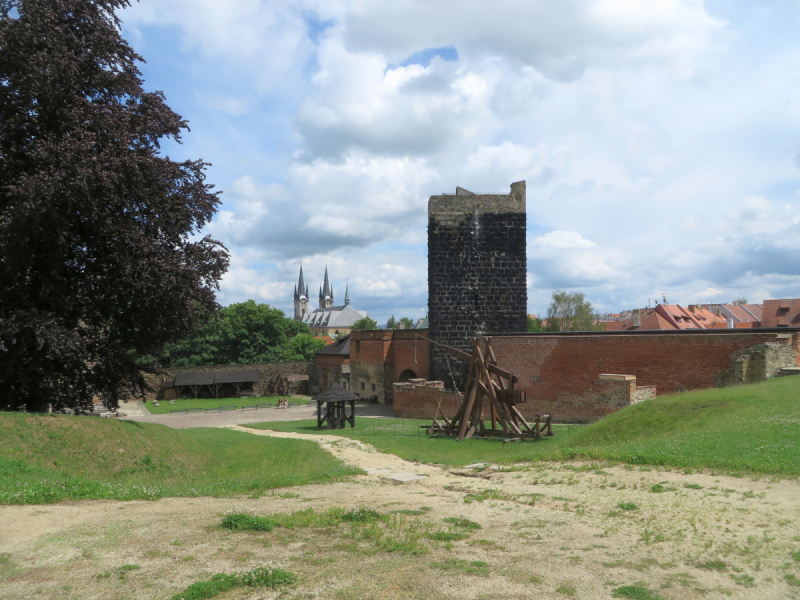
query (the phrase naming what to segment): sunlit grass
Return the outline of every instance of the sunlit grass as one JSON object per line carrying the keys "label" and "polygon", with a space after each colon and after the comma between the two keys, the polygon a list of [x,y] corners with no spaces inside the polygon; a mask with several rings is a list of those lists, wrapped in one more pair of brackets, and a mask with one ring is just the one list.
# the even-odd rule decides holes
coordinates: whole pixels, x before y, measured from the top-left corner
{"label": "sunlit grass", "polygon": [[459,466],[480,462],[504,464],[529,461],[582,459],[703,469],[794,475],[800,474],[800,377],[787,377],[747,386],[705,390],[652,399],[619,411],[591,425],[554,425],[554,438],[505,445],[496,440],[473,439],[459,442],[452,438],[429,437],[419,425],[429,425],[430,420],[360,418],[356,420],[356,428],[332,431],[318,429],[314,420],[262,423],[250,427],[309,433],[334,433],[368,442],[383,452],[392,453],[411,461]]}
{"label": "sunlit grass", "polygon": [[[305,405],[309,402],[308,398],[277,396],[265,396],[252,398],[218,398],[196,399],[178,399],[173,402],[166,400],[159,401],[157,406],[151,402],[144,403],[150,414],[167,414],[173,411],[191,409],[213,409],[234,406],[240,409],[244,407],[253,407],[259,404],[268,404],[273,407],[277,406],[279,398],[287,398],[292,405],[299,404]],[[124,412],[124,404],[119,409]]]}
{"label": "sunlit grass", "polygon": [[257,495],[274,488],[336,480],[360,471],[346,465],[318,447],[316,443],[299,440],[280,440],[217,428],[175,430],[159,425],[85,417],[0,413],[0,504],[24,504],[54,502],[71,499],[154,499],[167,496],[210,496]]}

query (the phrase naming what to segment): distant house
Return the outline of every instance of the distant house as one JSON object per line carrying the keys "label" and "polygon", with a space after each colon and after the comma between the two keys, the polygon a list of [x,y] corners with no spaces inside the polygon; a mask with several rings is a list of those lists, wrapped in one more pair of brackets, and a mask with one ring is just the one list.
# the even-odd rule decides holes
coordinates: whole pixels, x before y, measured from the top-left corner
{"label": "distant house", "polygon": [[722,317],[698,305],[690,305],[689,310],[678,305],[658,304],[653,308],[631,310],[627,319],[619,320],[598,321],[605,331],[648,330],[681,330],[725,328],[728,322]]}
{"label": "distant house", "polygon": [[733,304],[704,304],[700,306],[722,317],[726,320],[726,328],[757,328],[761,327],[762,317],[762,305],[756,304],[743,304],[735,303]]}
{"label": "distant house", "polygon": [[763,310],[761,326],[765,328],[770,327],[800,327],[800,299],[779,299],[777,300],[766,300],[763,304]]}
{"label": "distant house", "polygon": [[355,322],[368,316],[367,311],[359,311],[350,306],[349,286],[346,287],[345,300],[344,305],[334,307],[334,295],[333,288],[329,281],[328,270],[326,265],[324,280],[319,292],[319,308],[309,312],[309,298],[308,287],[304,281],[303,269],[301,265],[298,283],[295,287],[294,296],[294,319],[307,324],[312,330],[313,335],[318,337],[329,336],[335,339],[349,334],[352,330],[352,326]]}

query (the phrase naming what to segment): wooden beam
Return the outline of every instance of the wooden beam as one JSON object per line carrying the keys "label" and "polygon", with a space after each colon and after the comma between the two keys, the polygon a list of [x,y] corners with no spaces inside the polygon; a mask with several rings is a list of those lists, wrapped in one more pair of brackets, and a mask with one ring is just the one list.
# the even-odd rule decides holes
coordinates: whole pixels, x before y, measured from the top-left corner
{"label": "wooden beam", "polygon": [[[471,356],[465,352],[452,347],[429,340],[433,344],[438,346],[453,356],[465,362],[470,362]],[[495,365],[488,365],[488,370],[495,375],[509,379],[515,382],[518,381],[518,377],[515,375]]]}

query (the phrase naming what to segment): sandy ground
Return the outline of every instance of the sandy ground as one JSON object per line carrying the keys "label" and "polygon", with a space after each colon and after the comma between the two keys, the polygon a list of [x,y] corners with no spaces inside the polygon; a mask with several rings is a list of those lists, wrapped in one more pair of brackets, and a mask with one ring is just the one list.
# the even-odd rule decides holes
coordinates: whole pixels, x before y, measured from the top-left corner
{"label": "sandy ground", "polygon": [[[293,406],[288,408],[267,408],[256,410],[243,410],[227,411],[220,413],[198,413],[151,415],[140,401],[123,404],[118,411],[126,415],[119,419],[162,424],[172,428],[180,429],[202,427],[225,427],[239,424],[310,419],[316,419],[316,404],[312,405]],[[356,405],[356,417],[392,417],[392,405],[381,405]]]}
{"label": "sandy ground", "polygon": [[[448,470],[408,462],[346,438],[248,430],[258,435],[314,439],[338,457],[368,472],[347,482],[279,490],[256,499],[164,499],[153,502],[100,501],[0,508],[0,598],[166,598],[217,572],[242,572],[265,564],[284,568],[298,575],[299,583],[285,590],[238,590],[219,597],[225,600],[233,598],[437,598],[502,599],[510,598],[607,599],[619,585],[644,585],[665,600],[704,598],[800,598],[800,563],[791,556],[800,550],[800,483],[790,480],[741,478],[636,467],[560,463]],[[318,511],[331,507],[371,506],[384,511],[414,511],[418,514],[397,515],[394,534],[400,537],[446,528],[444,517],[466,517],[483,525],[469,539],[448,543],[425,540],[426,553],[417,555],[377,549],[371,539],[354,538],[348,529],[278,528],[268,533],[231,533],[218,526],[225,511],[251,510],[262,515],[312,508]],[[124,565],[136,565],[140,569],[119,570]],[[651,492],[657,483],[666,491]]]}

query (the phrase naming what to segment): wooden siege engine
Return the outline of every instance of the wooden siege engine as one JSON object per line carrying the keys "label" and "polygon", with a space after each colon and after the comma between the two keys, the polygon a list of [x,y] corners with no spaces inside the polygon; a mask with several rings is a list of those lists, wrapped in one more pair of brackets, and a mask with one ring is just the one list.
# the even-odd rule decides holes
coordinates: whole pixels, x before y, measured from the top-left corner
{"label": "wooden siege engine", "polygon": [[457,359],[467,362],[469,366],[465,391],[458,410],[453,418],[448,420],[441,411],[441,400],[437,402],[437,406],[432,425],[428,430],[429,434],[438,433],[457,436],[459,441],[474,435],[490,437],[495,436],[509,438],[504,441],[528,439],[541,439],[543,430],[547,436],[553,436],[550,415],[535,415],[534,423],[528,423],[517,408],[518,404],[527,402],[525,391],[516,389],[517,376],[499,367],[491,343],[491,337],[473,338],[473,350],[471,355],[452,347],[430,341]]}

